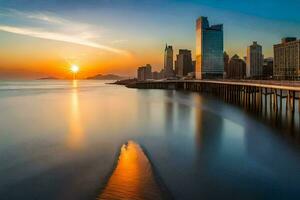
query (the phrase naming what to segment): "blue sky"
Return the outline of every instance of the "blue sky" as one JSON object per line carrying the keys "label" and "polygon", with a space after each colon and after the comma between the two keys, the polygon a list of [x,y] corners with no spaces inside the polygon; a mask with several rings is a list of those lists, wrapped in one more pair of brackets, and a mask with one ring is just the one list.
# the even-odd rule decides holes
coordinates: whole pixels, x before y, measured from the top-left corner
{"label": "blue sky", "polygon": [[176,5],[180,6],[185,4],[189,4],[195,6],[209,6],[209,7],[232,11],[265,18],[293,21],[299,21],[300,14],[298,13],[300,7],[299,0],[267,0],[263,1],[259,0],[192,0],[188,1],[184,0],[167,0],[163,1],[155,0],[148,1],[142,0],[62,0],[23,0],[1,0],[0,5],[3,7],[13,7],[19,9],[35,10],[36,9],[45,9],[54,11],[57,10],[65,10],[83,8],[120,8],[128,9],[133,8],[144,9],[154,7],[158,10],[161,8],[165,8],[169,5]]}
{"label": "blue sky", "polygon": [[[300,4],[299,0],[267,0],[263,1],[259,0],[193,0],[189,1],[183,0],[168,0],[164,1],[154,0],[149,1],[141,0],[45,0],[0,0],[0,4],[1,8],[15,9],[19,11],[38,12],[50,12],[57,15],[85,23],[89,23],[109,28],[118,33],[117,27],[124,29],[126,34],[141,34],[159,41],[161,40],[171,43],[176,46],[177,41],[181,47],[185,41],[190,49],[194,40],[194,26],[195,20],[198,16],[203,15],[208,16],[211,23],[223,23],[225,30],[225,49],[228,45],[228,51],[233,53],[235,48],[241,55],[241,49],[253,40],[257,40],[266,47],[266,55],[272,54],[270,48],[284,36],[300,36]],[[19,23],[24,26],[27,23],[20,20]],[[9,22],[9,20],[2,18],[2,22]],[[185,39],[183,35],[187,35]]]}
{"label": "blue sky", "polygon": [[[195,46],[195,19],[200,16],[207,16],[211,24],[224,23],[224,38],[225,50],[232,56],[236,53],[242,57],[246,54],[246,47],[256,40],[263,46],[263,51],[266,57],[273,56],[272,45],[280,42],[281,37],[292,36],[300,37],[300,5],[299,0],[259,0],[197,0],[187,1],[181,0],[153,1],[137,0],[60,0],[0,0],[0,42],[4,43],[0,49],[0,53],[7,48],[14,48],[14,40],[26,45],[25,40],[35,41],[25,37],[37,37],[43,40],[51,40],[58,38],[58,41],[69,42],[96,48],[100,51],[125,52],[135,56],[136,62],[127,65],[141,65],[148,62],[158,67],[162,66],[163,60],[161,54],[166,42],[173,45],[176,51],[180,48],[188,48],[194,52]],[[128,73],[134,72],[132,68]]]}

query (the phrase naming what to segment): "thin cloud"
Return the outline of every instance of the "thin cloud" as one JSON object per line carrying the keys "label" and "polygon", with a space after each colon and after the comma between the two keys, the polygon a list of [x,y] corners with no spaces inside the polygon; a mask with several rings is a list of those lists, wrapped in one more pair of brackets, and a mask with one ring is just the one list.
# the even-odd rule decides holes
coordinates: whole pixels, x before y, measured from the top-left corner
{"label": "thin cloud", "polygon": [[62,24],[66,23],[67,22],[63,19],[58,17],[51,16],[41,13],[34,13],[32,14],[28,14],[27,17],[31,19],[35,19],[51,23]]}
{"label": "thin cloud", "polygon": [[114,44],[119,44],[128,42],[128,40],[124,39],[118,39],[120,40],[115,40],[110,43]]}
{"label": "thin cloud", "polygon": [[[20,11],[13,9],[7,9],[5,10],[0,10],[0,14],[1,14],[10,18],[14,18],[17,20],[25,21],[31,24],[31,27],[23,27],[18,25],[8,24],[0,24],[0,31],[3,31],[16,34],[24,35],[32,37],[45,39],[64,42],[86,46],[119,54],[128,55],[129,52],[106,45],[101,44],[95,41],[103,30],[88,24],[84,23],[73,22],[67,19],[58,16],[53,13],[49,12],[26,12]],[[41,22],[44,24],[41,27]],[[36,22],[40,22],[37,24]]]}
{"label": "thin cloud", "polygon": [[111,52],[121,54],[128,54],[128,52],[118,49],[114,48],[91,41],[68,35],[54,32],[40,31],[34,29],[28,28],[23,28],[10,26],[6,26],[0,25],[0,30],[3,31],[16,34],[24,35],[32,37],[45,39],[57,41],[66,42],[81,45],[95,48],[108,51]]}
{"label": "thin cloud", "polygon": [[56,17],[54,13],[50,12],[27,12],[21,11],[14,9],[3,9],[2,11],[1,9],[1,14],[4,15],[12,17],[19,17],[31,19],[41,21],[50,23],[55,24],[65,24],[69,22],[69,21],[63,18],[57,16]]}

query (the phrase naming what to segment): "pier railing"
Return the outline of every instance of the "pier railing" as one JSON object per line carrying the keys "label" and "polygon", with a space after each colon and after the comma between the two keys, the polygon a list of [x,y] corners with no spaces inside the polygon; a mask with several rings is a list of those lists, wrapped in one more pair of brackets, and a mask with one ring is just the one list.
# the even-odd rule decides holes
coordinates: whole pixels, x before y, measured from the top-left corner
{"label": "pier railing", "polygon": [[246,80],[242,81],[224,80],[165,80],[161,81],[147,81],[137,82],[134,87],[142,89],[163,89],[186,90],[205,93],[210,93],[223,99],[227,102],[238,104],[250,109],[260,110],[269,106],[270,110],[279,111],[285,110],[293,113],[297,110],[300,114],[300,82],[295,81],[291,82],[285,81],[254,81]]}

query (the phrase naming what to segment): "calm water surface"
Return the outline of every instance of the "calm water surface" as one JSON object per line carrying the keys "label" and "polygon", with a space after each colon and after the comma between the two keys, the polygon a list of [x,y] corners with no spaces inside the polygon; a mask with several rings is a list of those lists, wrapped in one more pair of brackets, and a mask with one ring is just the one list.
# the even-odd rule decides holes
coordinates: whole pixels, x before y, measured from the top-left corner
{"label": "calm water surface", "polygon": [[[122,86],[108,85],[98,81],[40,81],[6,82],[1,81],[0,86],[0,200],[30,199],[96,199],[105,194],[101,188],[107,188],[113,178],[118,167],[114,169],[115,163],[123,144],[130,140],[135,141],[142,146],[154,167],[156,172],[172,194],[174,199],[300,199],[300,146],[281,135],[281,131],[271,128],[265,121],[257,120],[250,114],[239,108],[216,99],[195,93],[160,90],[144,90],[128,89]],[[150,177],[149,184],[138,184],[137,191],[145,193],[155,191],[151,185],[153,181]],[[141,174],[144,169],[134,169]]]}

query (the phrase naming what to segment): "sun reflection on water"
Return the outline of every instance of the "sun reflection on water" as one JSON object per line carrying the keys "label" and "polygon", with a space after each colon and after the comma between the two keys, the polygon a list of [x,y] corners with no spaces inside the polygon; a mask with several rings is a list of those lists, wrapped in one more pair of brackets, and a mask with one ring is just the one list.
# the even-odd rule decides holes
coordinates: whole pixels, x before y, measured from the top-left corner
{"label": "sun reflection on water", "polygon": [[157,199],[155,200],[163,199],[160,189],[155,180],[154,174],[152,170],[151,165],[148,159],[143,152],[140,146],[132,141],[129,141],[128,144],[122,146],[119,158],[118,163],[114,171],[102,193],[98,199],[100,200],[111,199],[134,199],[138,200],[151,199]]}
{"label": "sun reflection on water", "polygon": [[84,136],[84,135],[81,122],[79,105],[78,94],[78,84],[77,80],[73,80],[72,84],[71,101],[70,106],[71,104],[70,115],[70,132],[68,136],[67,142],[67,146],[71,149],[78,149],[81,147],[82,147]]}

